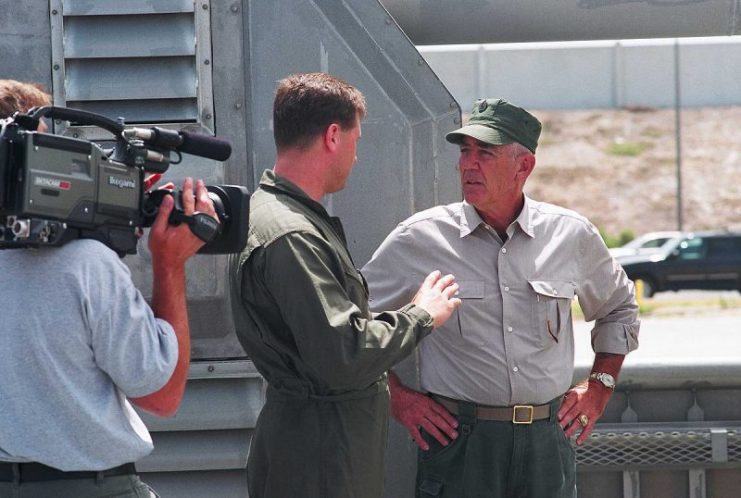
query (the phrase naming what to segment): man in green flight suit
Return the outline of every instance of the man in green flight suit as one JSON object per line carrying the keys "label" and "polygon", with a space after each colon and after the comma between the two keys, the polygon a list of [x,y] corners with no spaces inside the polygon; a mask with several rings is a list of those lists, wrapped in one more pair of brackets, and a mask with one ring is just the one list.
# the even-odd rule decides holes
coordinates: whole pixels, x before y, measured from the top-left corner
{"label": "man in green flight suit", "polygon": [[248,467],[249,494],[253,498],[378,498],[382,493],[388,414],[388,390],[385,371],[411,353],[422,338],[446,321],[460,302],[453,276],[433,272],[426,278],[412,302],[396,311],[370,314],[367,288],[350,255],[339,218],[330,217],[320,202],[324,195],[342,190],[356,160],[356,149],[366,108],[362,94],[352,86],[324,73],[295,74],[279,82],[274,103],[273,124],[278,157],[273,169],[265,171],[251,202],[249,239],[239,261],[238,283],[242,306],[236,309],[239,340],[268,384],[265,403],[252,438]]}

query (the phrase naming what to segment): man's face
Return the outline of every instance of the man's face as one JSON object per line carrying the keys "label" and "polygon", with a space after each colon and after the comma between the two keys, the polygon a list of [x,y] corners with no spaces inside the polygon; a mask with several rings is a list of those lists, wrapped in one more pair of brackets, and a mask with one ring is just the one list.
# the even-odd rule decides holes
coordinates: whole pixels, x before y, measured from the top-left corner
{"label": "man's face", "polygon": [[356,124],[352,128],[340,130],[340,140],[337,155],[337,160],[335,174],[335,179],[333,192],[338,191],[345,187],[348,178],[357,159],[357,144],[361,136],[361,127],[360,120],[356,118]]}
{"label": "man's face", "polygon": [[490,145],[466,136],[460,147],[459,169],[461,178],[461,183],[465,199],[480,211],[484,212],[492,210],[498,205],[507,205],[512,202],[520,202],[522,187],[517,174],[519,169],[512,145]]}

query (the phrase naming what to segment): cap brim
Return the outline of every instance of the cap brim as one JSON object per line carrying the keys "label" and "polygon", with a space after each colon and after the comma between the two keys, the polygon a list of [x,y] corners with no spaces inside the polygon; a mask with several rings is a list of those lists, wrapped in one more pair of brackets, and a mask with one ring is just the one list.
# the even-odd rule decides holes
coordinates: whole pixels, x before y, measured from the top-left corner
{"label": "cap brim", "polygon": [[503,132],[493,128],[483,125],[474,124],[468,125],[448,133],[445,138],[448,142],[456,144],[461,144],[465,136],[471,137],[479,141],[492,145],[507,145],[516,141]]}

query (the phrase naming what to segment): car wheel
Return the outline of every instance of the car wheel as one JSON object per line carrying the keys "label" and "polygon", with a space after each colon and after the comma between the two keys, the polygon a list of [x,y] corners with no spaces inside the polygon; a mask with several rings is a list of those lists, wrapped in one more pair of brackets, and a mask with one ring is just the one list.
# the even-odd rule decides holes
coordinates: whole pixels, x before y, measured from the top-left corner
{"label": "car wheel", "polygon": [[651,278],[641,276],[636,278],[635,281],[640,280],[642,281],[642,295],[641,297],[645,298],[649,298],[653,297],[656,292],[656,286],[654,282]]}

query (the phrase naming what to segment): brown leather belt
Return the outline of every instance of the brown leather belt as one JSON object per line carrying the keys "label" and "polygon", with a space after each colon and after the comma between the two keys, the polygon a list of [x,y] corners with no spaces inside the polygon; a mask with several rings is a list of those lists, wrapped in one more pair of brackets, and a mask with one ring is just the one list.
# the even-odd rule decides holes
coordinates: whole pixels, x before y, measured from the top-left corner
{"label": "brown leather belt", "polygon": [[[483,405],[476,405],[475,412],[476,418],[480,420],[497,421],[507,421],[516,424],[530,424],[535,420],[549,419],[551,412],[550,404],[544,404],[542,405],[517,405],[510,407],[495,407]],[[432,394],[432,398],[453,414],[458,414],[458,401],[435,394]]]}

